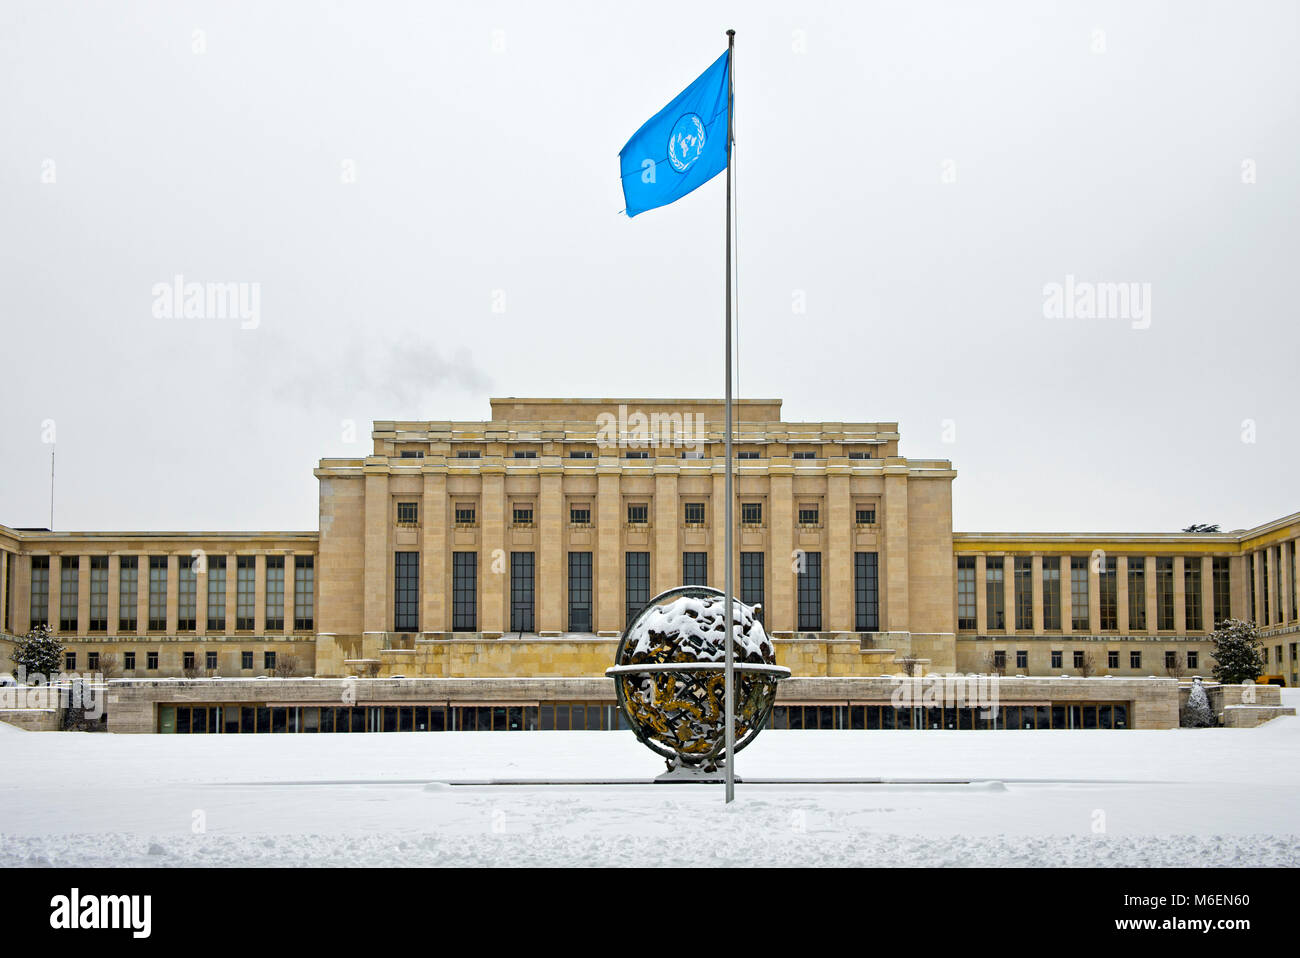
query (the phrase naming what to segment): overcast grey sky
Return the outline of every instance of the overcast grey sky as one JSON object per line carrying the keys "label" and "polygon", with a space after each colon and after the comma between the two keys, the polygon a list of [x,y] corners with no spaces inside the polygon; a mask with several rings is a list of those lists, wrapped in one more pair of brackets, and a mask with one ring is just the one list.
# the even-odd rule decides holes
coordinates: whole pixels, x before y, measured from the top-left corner
{"label": "overcast grey sky", "polygon": [[[85,3],[6,0],[0,8],[0,302],[5,386],[0,404],[0,523],[44,526],[48,517],[48,419],[54,422],[58,461],[56,529],[315,529],[318,458],[366,454],[371,419],[485,419],[490,395],[721,395],[723,179],[633,221],[621,216],[617,152],[635,129],[715,59],[735,27],[741,324],[739,395],[783,397],[787,420],[899,421],[905,456],[952,458],[957,530],[1171,531],[1196,520],[1245,527],[1298,509],[1296,392],[1300,30],[1295,2],[1067,3],[582,3]],[[156,318],[154,284],[186,281],[259,283],[260,320]],[[1045,318],[1044,286],[1075,281],[1150,284],[1149,320]],[[358,421],[358,442],[347,443],[342,420]]]}

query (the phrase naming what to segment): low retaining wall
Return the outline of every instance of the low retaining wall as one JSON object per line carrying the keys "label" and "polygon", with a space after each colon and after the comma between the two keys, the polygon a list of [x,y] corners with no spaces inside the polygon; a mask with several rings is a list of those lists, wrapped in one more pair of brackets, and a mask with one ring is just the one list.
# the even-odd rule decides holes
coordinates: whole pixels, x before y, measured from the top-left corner
{"label": "low retaining wall", "polygon": [[[108,684],[108,731],[146,734],[157,730],[159,705],[390,705],[411,704],[487,705],[563,702],[613,703],[616,697],[612,680],[602,677],[541,678],[342,678],[114,680]],[[892,676],[827,678],[806,676],[788,679],[779,686],[777,705],[816,705],[897,704],[901,698],[915,707],[970,705],[986,707],[991,696],[1004,705],[1119,703],[1127,705],[1130,729],[1177,728],[1179,712],[1178,681],[1171,678],[1050,678],[929,675],[915,678]]]}

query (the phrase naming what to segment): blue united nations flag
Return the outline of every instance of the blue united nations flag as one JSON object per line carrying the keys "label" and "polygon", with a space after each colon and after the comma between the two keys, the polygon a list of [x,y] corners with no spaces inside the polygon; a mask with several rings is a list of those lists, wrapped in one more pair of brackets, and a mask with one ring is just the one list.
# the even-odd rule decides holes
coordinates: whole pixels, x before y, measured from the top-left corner
{"label": "blue united nations flag", "polygon": [[688,87],[640,128],[620,151],[621,179],[628,217],[674,202],[702,185],[727,168],[728,150],[730,52],[720,57]]}

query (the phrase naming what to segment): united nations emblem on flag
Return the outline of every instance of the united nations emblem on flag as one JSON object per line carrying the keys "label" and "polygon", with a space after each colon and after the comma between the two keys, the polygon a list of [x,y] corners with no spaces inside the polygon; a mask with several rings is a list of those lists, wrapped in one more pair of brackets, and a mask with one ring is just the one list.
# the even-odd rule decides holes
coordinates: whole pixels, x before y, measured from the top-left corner
{"label": "united nations emblem on flag", "polygon": [[674,170],[680,173],[686,172],[699,158],[703,152],[706,142],[705,125],[696,113],[689,113],[682,116],[675,125],[668,142],[668,159]]}

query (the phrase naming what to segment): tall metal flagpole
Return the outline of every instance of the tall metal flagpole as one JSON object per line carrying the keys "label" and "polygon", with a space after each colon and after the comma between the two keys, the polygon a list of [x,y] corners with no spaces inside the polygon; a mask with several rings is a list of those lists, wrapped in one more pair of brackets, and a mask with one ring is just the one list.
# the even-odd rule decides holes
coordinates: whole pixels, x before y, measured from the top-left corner
{"label": "tall metal flagpole", "polygon": [[734,105],[734,29],[728,29],[728,110],[726,186],[726,320],[725,343],[726,349],[725,372],[725,531],[724,539],[725,665],[725,803],[734,801],[735,732],[734,698],[733,581],[733,540],[732,377],[732,179],[731,158],[734,135],[733,121]]}

